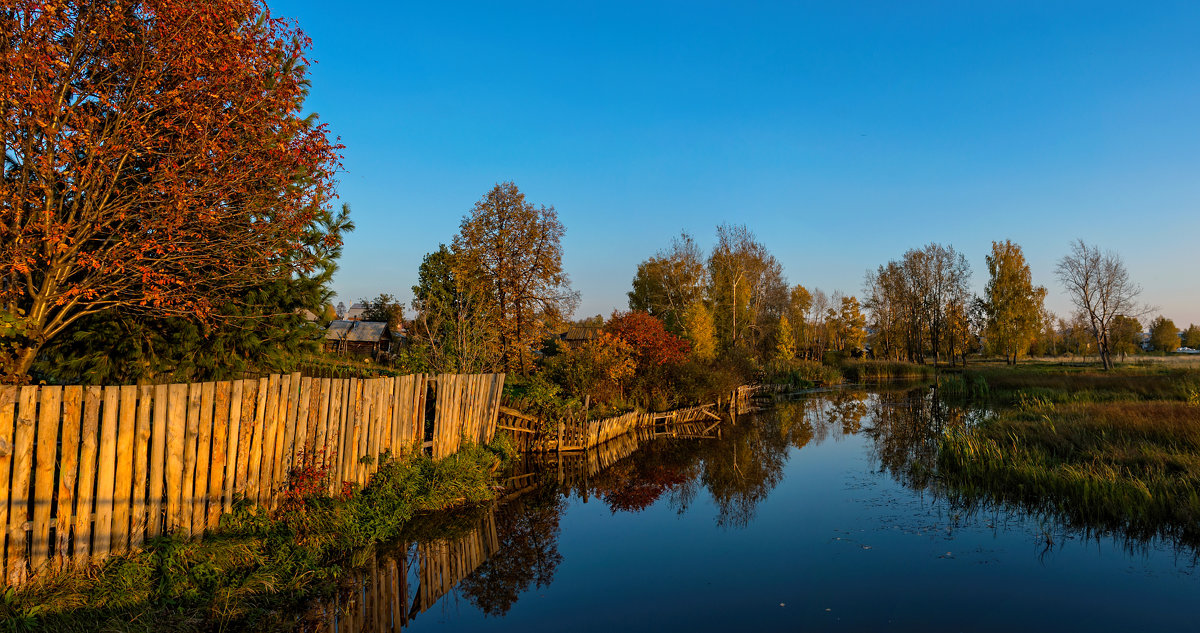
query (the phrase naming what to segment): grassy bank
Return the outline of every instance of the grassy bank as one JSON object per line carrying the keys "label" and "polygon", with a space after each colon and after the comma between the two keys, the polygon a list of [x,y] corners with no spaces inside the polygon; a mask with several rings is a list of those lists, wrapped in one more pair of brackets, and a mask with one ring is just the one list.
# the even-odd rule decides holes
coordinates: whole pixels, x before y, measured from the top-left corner
{"label": "grassy bank", "polygon": [[1138,538],[1168,536],[1193,545],[1200,544],[1200,406],[1176,401],[1085,402],[1053,403],[1046,399],[1026,398],[1018,406],[975,428],[953,430],[943,438],[938,460],[939,474],[950,489],[964,495],[1014,503],[1036,511],[1048,511],[1077,525],[1120,531]]}
{"label": "grassy bank", "polygon": [[1010,403],[1031,399],[1042,399],[1057,403],[1082,402],[1128,402],[1161,400],[1200,403],[1200,371],[1192,367],[1155,364],[1124,365],[1106,372],[1093,365],[1083,366],[1063,364],[1029,363],[1015,366],[991,365],[969,367],[956,374],[943,376],[939,384],[945,394],[989,399]]}
{"label": "grassy bank", "polygon": [[848,360],[839,364],[838,368],[847,381],[858,383],[886,382],[900,380],[921,380],[932,379],[935,375],[936,371],[934,366],[900,361],[874,360]]}
{"label": "grassy bank", "polygon": [[49,576],[6,593],[0,608],[0,629],[20,631],[229,631],[286,628],[306,602],[331,593],[339,580],[374,544],[397,537],[407,522],[419,513],[487,501],[494,497],[492,474],[511,454],[502,435],[492,446],[468,446],[455,455],[436,462],[427,457],[385,458],[368,487],[336,498],[325,495],[325,473],[311,469],[292,473],[287,494],[274,512],[239,504],[233,513],[222,517],[221,527],[198,542],[171,535],[148,542],[143,550],[68,573]]}

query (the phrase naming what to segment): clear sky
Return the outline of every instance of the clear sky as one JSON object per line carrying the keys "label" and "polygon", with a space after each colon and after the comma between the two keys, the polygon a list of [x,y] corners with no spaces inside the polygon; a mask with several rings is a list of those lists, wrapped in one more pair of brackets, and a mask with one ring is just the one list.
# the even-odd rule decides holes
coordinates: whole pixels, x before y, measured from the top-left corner
{"label": "clear sky", "polygon": [[621,309],[637,264],[686,229],[707,248],[718,223],[746,223],[782,262],[789,283],[859,294],[864,271],[930,242],[950,243],[970,258],[977,291],[986,283],[985,256],[992,240],[1012,239],[1024,248],[1036,282],[1049,287],[1049,308],[1063,315],[1070,310],[1052,268],[1075,238],[1116,250],[1145,290],[1142,298],[1183,327],[1200,317],[1200,2],[726,2],[322,2],[271,0],[273,14],[296,19],[314,41],[310,106],[346,144],[340,191],[359,229],[349,237],[334,288],[343,302],[389,292],[408,302],[422,255],[450,241],[466,211],[497,182],[513,179],[531,202],[555,206],[565,227],[564,264],[582,298],[579,317]]}

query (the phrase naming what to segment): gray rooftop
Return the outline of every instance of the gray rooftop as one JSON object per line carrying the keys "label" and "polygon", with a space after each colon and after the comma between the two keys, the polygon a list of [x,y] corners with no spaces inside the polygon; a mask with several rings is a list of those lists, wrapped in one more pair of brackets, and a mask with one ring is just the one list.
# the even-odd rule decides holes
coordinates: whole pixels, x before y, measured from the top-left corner
{"label": "gray rooftop", "polygon": [[353,342],[377,342],[384,338],[388,332],[386,322],[361,321],[356,321],[348,336],[345,340]]}

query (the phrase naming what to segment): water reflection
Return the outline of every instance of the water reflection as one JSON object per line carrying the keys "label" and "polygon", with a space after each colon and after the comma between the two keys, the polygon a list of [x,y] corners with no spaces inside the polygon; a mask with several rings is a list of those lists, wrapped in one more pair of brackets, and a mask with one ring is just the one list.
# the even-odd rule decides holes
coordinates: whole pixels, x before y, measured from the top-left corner
{"label": "water reflection", "polygon": [[[347,633],[398,631],[431,615],[451,613],[464,602],[488,617],[505,617],[530,590],[550,586],[564,558],[559,549],[560,523],[572,501],[601,504],[613,514],[638,514],[653,506],[666,507],[681,515],[710,500],[720,531],[738,531],[751,527],[762,504],[783,481],[788,459],[804,459],[805,450],[827,443],[849,443],[860,456],[862,444],[871,470],[930,497],[929,505],[943,504],[955,519],[993,513],[983,521],[989,529],[1005,520],[1023,524],[1028,515],[985,503],[969,494],[944,489],[934,474],[939,440],[947,428],[976,423],[988,415],[988,410],[946,403],[931,386],[884,391],[837,390],[777,404],[774,409],[721,426],[718,435],[708,435],[699,427],[679,434],[702,439],[655,438],[651,432],[625,436],[587,453],[528,456],[507,475],[502,501],[490,507],[412,522],[401,544],[373,553],[337,599],[315,609],[313,630]],[[1089,536],[1088,526],[1072,526],[1043,515],[1033,520],[1059,531],[1082,529]]]}
{"label": "water reflection", "polygon": [[[524,478],[521,486],[508,489],[505,500],[495,506],[414,522],[407,535],[415,541],[403,541],[394,549],[369,552],[367,562],[345,582],[345,586],[333,600],[314,608],[304,630],[346,633],[398,632],[427,612],[440,607],[449,594],[463,599],[488,616],[503,616],[527,589],[549,585],[562,558],[558,551],[559,521],[567,503],[553,486],[541,486],[535,478]],[[441,534],[435,539],[423,534]]]}

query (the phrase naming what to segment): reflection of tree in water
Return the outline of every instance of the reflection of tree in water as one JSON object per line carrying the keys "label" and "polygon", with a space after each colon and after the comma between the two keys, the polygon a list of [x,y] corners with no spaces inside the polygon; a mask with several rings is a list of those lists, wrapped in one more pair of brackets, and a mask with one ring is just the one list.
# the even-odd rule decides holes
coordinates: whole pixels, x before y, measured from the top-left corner
{"label": "reflection of tree in water", "polygon": [[617,462],[593,479],[594,491],[613,511],[638,512],[650,506],[664,494],[695,479],[696,459],[695,442],[664,441],[643,445],[635,455]]}
{"label": "reflection of tree in water", "polygon": [[726,437],[721,442],[707,443],[701,453],[702,463],[700,481],[709,491],[718,510],[717,524],[722,527],[745,527],[753,519],[757,506],[781,480],[790,440],[790,434],[780,429],[780,417],[776,415],[763,415],[756,421],[726,428]]}
{"label": "reflection of tree in water", "polygon": [[[718,510],[717,524],[723,527],[745,527],[753,517],[756,507],[780,481],[789,446],[802,447],[814,438],[814,428],[810,421],[813,404],[809,399],[783,403],[777,409],[746,419],[741,424],[724,426],[721,440],[660,440],[642,445],[635,454],[612,465],[589,482],[591,490],[614,511],[639,512],[665,496],[669,505],[681,514],[689,509],[701,487],[709,492]],[[838,403],[831,416],[839,420],[856,420],[861,417],[860,407],[851,400]]]}
{"label": "reflection of tree in water", "polygon": [[562,558],[558,551],[559,523],[567,502],[556,490],[547,486],[511,502],[496,511],[496,523],[500,546],[499,551],[461,582],[460,587],[463,595],[488,616],[501,616],[508,612],[519,596],[531,586],[541,587],[549,585]]}
{"label": "reflection of tree in water", "polygon": [[827,439],[831,432],[847,435],[857,434],[862,428],[862,421],[869,411],[867,402],[868,396],[866,392],[847,390],[836,390],[800,401],[806,405],[809,421],[814,427],[815,439],[820,443]]}
{"label": "reflection of tree in water", "polygon": [[942,435],[946,428],[963,424],[971,413],[964,407],[947,405],[938,395],[937,390],[926,386],[899,391],[881,391],[872,398],[870,409],[872,425],[867,431],[874,441],[871,446],[871,458],[882,472],[890,472],[897,481],[909,487],[922,490],[928,485],[936,467],[936,459]]}

